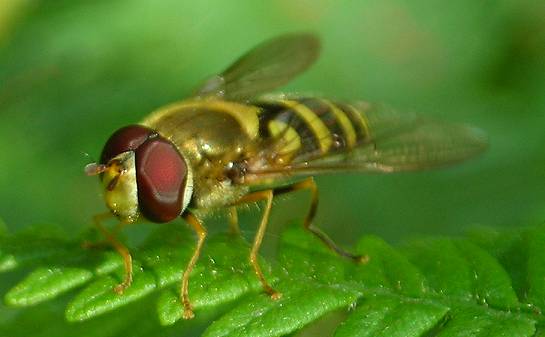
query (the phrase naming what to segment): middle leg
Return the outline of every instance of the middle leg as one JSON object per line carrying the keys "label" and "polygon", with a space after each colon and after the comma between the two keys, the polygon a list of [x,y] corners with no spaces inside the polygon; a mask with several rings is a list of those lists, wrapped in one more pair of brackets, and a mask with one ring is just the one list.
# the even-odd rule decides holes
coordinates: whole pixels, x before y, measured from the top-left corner
{"label": "middle leg", "polygon": [[270,212],[272,207],[273,191],[269,189],[269,190],[254,192],[242,197],[236,204],[250,203],[265,200],[266,204],[259,227],[252,246],[250,256],[250,262],[266,293],[270,295],[272,299],[279,299],[282,294],[275,290],[267,281],[262,272],[258,259],[258,254],[266,229],[269,220]]}
{"label": "middle leg", "polygon": [[238,214],[236,206],[230,206],[228,210],[229,224],[229,230],[230,234],[238,235],[240,234],[240,230],[238,218]]}
{"label": "middle leg", "polygon": [[184,307],[183,316],[184,319],[192,319],[194,315],[189,297],[188,291],[189,285],[189,278],[192,271],[194,267],[198,260],[204,242],[207,234],[207,232],[205,228],[197,218],[190,212],[186,211],[182,216],[184,220],[192,226],[193,230],[197,233],[198,237],[197,245],[191,258],[182,276],[181,291],[180,297]]}

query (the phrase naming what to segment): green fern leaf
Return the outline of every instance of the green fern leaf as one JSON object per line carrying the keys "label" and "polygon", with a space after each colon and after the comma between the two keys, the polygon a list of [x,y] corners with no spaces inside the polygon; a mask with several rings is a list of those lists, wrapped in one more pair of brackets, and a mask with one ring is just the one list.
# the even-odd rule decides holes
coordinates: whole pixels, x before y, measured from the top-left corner
{"label": "green fern leaf", "polygon": [[[396,249],[374,235],[360,238],[356,251],[370,257],[367,264],[356,264],[335,255],[299,226],[291,226],[282,235],[274,270],[266,261],[261,260],[268,278],[284,296],[275,302],[261,292],[261,286],[248,262],[249,244],[238,236],[219,234],[210,237],[190,280],[190,296],[198,317],[206,317],[220,308],[227,311],[206,328],[204,336],[280,336],[296,332],[330,312],[340,309],[344,316],[335,336],[538,336],[543,334],[544,317],[541,312],[545,302],[545,256],[541,249],[545,243],[545,227],[506,233],[484,230],[472,232],[467,238],[424,238],[407,243]],[[12,269],[23,266],[37,267],[5,294],[6,305],[22,307],[33,306],[84,286],[66,305],[65,317],[72,322],[103,320],[120,312],[127,322],[135,321],[142,310],[129,310],[145,303],[158,313],[153,330],[175,331],[194,323],[186,322],[166,328],[181,320],[182,311],[179,296],[180,278],[195,245],[194,238],[189,230],[180,226],[163,226],[153,232],[134,253],[134,282],[121,296],[111,290],[123,278],[123,262],[112,250],[81,248],[82,239],[70,240],[56,230],[36,228],[13,235],[0,234],[0,262],[8,260]],[[88,336],[102,336],[99,328]]]}
{"label": "green fern leaf", "polygon": [[377,296],[367,300],[354,311],[345,322],[340,325],[336,333],[336,337],[362,337],[366,336],[379,337],[385,336],[392,337],[421,336],[431,330],[443,320],[449,311],[448,307],[426,300],[410,299],[394,296]]}
{"label": "green fern leaf", "polygon": [[78,268],[54,267],[52,268],[37,268],[21,282],[9,291],[5,296],[5,300],[7,304],[15,306],[28,306],[36,304],[58,296],[61,293],[85,283],[94,275],[86,269]]}

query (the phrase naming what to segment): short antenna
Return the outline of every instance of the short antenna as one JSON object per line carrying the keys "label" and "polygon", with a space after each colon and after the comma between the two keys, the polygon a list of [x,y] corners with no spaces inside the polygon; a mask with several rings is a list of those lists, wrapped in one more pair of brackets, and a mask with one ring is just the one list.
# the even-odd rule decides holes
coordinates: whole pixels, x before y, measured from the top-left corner
{"label": "short antenna", "polygon": [[84,171],[86,175],[90,176],[94,176],[104,172],[107,168],[107,166],[103,164],[93,163],[91,163],[86,165]]}

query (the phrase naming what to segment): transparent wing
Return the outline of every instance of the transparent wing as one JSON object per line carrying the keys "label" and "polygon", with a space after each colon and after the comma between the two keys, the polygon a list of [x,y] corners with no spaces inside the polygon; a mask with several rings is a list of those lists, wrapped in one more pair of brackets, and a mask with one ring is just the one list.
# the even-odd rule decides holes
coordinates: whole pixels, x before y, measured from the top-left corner
{"label": "transparent wing", "polygon": [[286,168],[293,173],[304,174],[315,174],[341,170],[350,171],[377,172],[388,172],[420,170],[451,165],[468,159],[482,152],[486,147],[486,139],[481,131],[466,125],[446,124],[431,122],[426,122],[409,131],[404,131],[396,135],[391,135],[368,145],[359,147],[349,152],[342,154],[336,154],[319,159],[294,162]]}
{"label": "transparent wing", "polygon": [[[445,122],[429,119],[413,114],[403,114],[382,106],[372,107],[365,103],[354,104],[364,115],[369,127],[369,135],[358,143],[354,148],[332,148],[327,154],[323,154],[318,151],[296,153],[290,162],[283,165],[277,165],[273,164],[249,170],[256,180],[273,176],[311,175],[343,171],[386,173],[390,172],[420,170],[452,165],[478,155],[486,149],[488,144],[486,135],[479,129],[468,125]],[[284,147],[289,146],[290,139],[283,137],[278,140],[285,143],[279,146]]]}
{"label": "transparent wing", "polygon": [[222,73],[209,79],[195,92],[195,96],[202,97],[216,97],[229,100],[244,101],[276,88],[285,84],[308,68],[318,58],[320,47],[319,39],[315,35],[308,33],[299,33],[283,35],[264,42],[248,52]]}

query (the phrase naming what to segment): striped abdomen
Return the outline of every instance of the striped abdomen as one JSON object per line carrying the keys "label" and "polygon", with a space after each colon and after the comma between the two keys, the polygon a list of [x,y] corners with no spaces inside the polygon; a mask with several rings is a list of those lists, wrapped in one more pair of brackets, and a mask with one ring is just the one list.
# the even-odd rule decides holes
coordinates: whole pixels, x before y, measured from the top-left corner
{"label": "striped abdomen", "polygon": [[277,152],[291,158],[313,156],[321,156],[331,153],[348,151],[369,138],[369,126],[364,114],[353,106],[348,104],[340,103],[318,98],[298,98],[294,99],[284,99],[260,101],[254,104],[261,109],[259,116],[259,133],[264,140],[271,139],[278,145]]}

